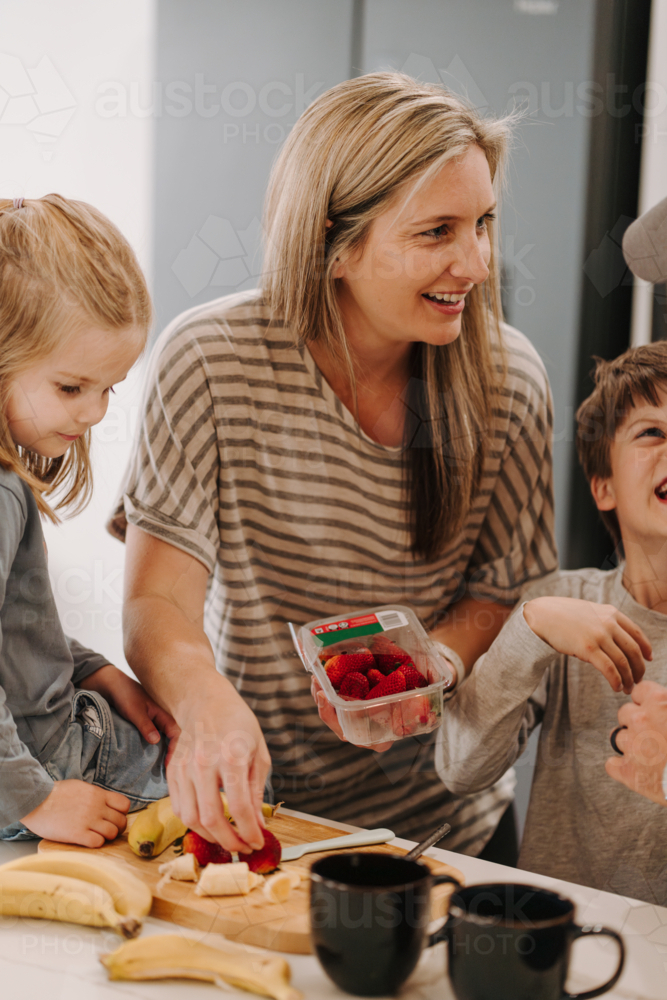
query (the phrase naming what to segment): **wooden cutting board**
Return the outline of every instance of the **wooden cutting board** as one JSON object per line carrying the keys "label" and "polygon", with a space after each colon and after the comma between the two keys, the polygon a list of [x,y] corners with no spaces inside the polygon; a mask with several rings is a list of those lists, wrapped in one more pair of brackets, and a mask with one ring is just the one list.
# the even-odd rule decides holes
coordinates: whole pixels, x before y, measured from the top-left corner
{"label": "wooden cutting board", "polygon": [[[144,860],[132,853],[125,834],[97,849],[88,849],[42,840],[37,848],[41,852],[55,850],[89,850],[124,862],[147,883],[154,896],[151,916],[190,928],[222,934],[230,940],[283,952],[302,954],[310,953],[309,902],[309,868],[315,860],[333,852],[313,853],[283,866],[302,873],[302,882],[284,904],[271,903],[264,897],[261,885],[245,896],[217,897],[200,897],[194,893],[194,883],[170,881],[158,890],[159,865],[175,857],[175,849],[171,846],[157,858]],[[308,821],[285,810],[267,821],[267,825],[285,847],[345,835],[345,831]],[[433,890],[431,919],[437,919],[445,915],[453,888],[444,884]],[[462,873],[443,863],[424,857],[424,861],[436,874],[449,874],[463,882]],[[401,848],[377,845],[356,850],[400,854],[408,853]]]}

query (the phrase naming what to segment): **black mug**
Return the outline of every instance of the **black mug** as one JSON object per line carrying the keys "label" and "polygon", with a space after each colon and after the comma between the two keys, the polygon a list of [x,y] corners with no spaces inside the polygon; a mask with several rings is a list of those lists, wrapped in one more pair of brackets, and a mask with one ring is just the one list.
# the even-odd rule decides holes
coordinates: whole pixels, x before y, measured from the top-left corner
{"label": "black mug", "polygon": [[434,875],[425,864],[385,853],[360,852],[328,856],[315,862],[311,869],[310,914],[313,950],[327,975],[343,990],[360,996],[378,996],[395,993],[416,966],[424,946],[442,939],[439,934],[428,938],[427,929],[430,919],[430,897],[432,887],[445,883],[460,885],[455,879],[446,875]]}
{"label": "black mug", "polygon": [[[574,904],[568,899],[552,891],[521,884],[486,884],[458,889],[451,899],[448,919],[441,934],[448,942],[449,975],[456,1000],[486,1000],[490,995],[496,1000],[560,1000],[565,997],[586,1000],[600,995],[613,987],[621,975],[625,954],[622,938],[613,930],[600,926],[579,926],[574,921]],[[608,982],[592,990],[575,994],[564,992],[572,942],[587,935],[603,935],[611,937],[618,943],[620,954],[617,969]]]}

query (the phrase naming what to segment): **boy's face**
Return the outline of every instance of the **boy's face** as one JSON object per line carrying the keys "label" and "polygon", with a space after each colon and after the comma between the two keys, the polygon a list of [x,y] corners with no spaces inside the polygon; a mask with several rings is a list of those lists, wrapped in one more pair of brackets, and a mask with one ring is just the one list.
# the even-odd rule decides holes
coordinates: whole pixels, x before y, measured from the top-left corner
{"label": "boy's face", "polygon": [[617,430],[610,448],[611,476],[606,479],[594,477],[590,487],[599,510],[616,510],[624,544],[632,541],[650,543],[652,539],[662,547],[667,538],[667,388],[658,388],[659,404],[654,406],[642,399],[630,410]]}

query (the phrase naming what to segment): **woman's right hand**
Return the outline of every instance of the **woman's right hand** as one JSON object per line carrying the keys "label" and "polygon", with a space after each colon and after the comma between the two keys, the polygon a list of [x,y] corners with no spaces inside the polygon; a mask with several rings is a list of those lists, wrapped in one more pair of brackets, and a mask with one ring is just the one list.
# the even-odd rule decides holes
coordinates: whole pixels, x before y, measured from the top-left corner
{"label": "woman's right hand", "polygon": [[[342,729],[338,720],[335,707],[329,702],[321,686],[313,675],[311,682],[311,693],[317,706],[320,719],[344,742],[349,742],[343,734]],[[369,749],[376,752],[384,752],[392,746],[394,742],[390,741],[389,742],[377,744],[370,746],[362,744],[355,744],[365,749]]]}
{"label": "woman's right hand", "polygon": [[[255,716],[229,681],[221,675],[203,673],[200,687],[180,703],[177,720],[182,730],[167,766],[167,776],[173,809],[188,827],[210,841],[218,842],[229,851],[243,853],[264,846],[262,807],[265,785],[271,766],[270,756],[259,724]],[[221,786],[225,791],[235,826],[225,818],[219,792]]]}

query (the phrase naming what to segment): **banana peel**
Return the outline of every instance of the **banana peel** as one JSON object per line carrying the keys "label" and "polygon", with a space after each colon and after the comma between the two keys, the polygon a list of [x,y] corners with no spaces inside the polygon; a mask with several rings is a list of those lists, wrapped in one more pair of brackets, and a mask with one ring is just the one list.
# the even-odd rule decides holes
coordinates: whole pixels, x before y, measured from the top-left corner
{"label": "banana peel", "polygon": [[291,970],[286,960],[277,956],[266,956],[243,951],[225,951],[173,933],[148,937],[125,943],[115,951],[99,957],[111,980],[148,980],[182,978],[208,981],[224,988],[229,985],[278,1000],[303,1000],[303,994],[290,985]]}

